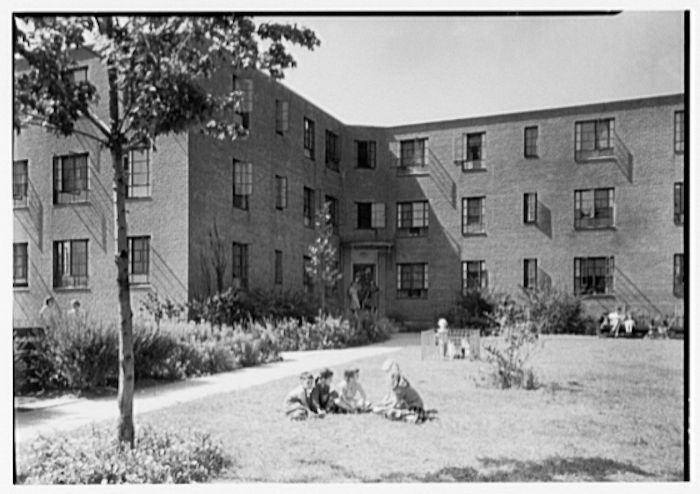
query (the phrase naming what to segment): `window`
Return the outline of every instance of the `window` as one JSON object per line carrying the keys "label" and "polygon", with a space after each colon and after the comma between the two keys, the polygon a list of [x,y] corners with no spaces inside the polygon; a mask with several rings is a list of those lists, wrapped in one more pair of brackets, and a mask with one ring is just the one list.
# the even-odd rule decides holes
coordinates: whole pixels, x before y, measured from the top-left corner
{"label": "window", "polygon": [[574,258],[574,291],[575,295],[608,295],[613,293],[613,281],[614,261],[614,257],[598,257],[578,258]]}
{"label": "window", "polygon": [[397,264],[397,298],[427,298],[428,294],[428,263],[405,263],[403,264]]}
{"label": "window", "polygon": [[340,151],[339,136],[336,134],[326,129],[326,137],[325,160],[327,167],[333,170],[338,171],[339,168],[338,165],[340,161]]}
{"label": "window", "polygon": [[234,116],[234,123],[238,125],[243,131],[248,131],[250,127],[250,113],[252,112],[253,102],[253,81],[249,79],[240,78],[234,74],[233,77],[233,90],[241,93],[241,98],[235,111]]}
{"label": "window", "polygon": [[304,153],[306,157],[311,159],[315,159],[314,153],[315,145],[315,126],[313,121],[307,118],[304,118]]}
{"label": "window", "polygon": [[130,150],[123,158],[123,165],[127,180],[127,198],[148,197],[151,195],[150,178],[150,149]]}
{"label": "window", "polygon": [[684,225],[684,182],[674,183],[674,223],[677,225]]}
{"label": "window", "polygon": [[28,176],[28,160],[13,161],[13,207],[20,207],[27,206]]}
{"label": "window", "polygon": [[538,127],[535,126],[531,127],[526,127],[524,130],[524,158],[538,158],[538,149],[537,145],[538,133]]}
{"label": "window", "polygon": [[357,227],[359,229],[374,229],[385,228],[385,203],[361,203],[357,202],[357,220],[358,218]]}
{"label": "window", "polygon": [[674,254],[674,269],[673,292],[676,297],[684,297],[684,277],[685,273],[684,268],[684,254]]}
{"label": "window", "polygon": [[240,161],[233,159],[234,169],[233,192],[233,206],[240,209],[247,210],[249,209],[249,198],[252,193],[253,180],[252,173],[252,163]]}
{"label": "window", "polygon": [[28,243],[13,243],[13,287],[24,287],[28,286]]}
{"label": "window", "polygon": [[88,167],[87,163],[88,153],[54,157],[53,162],[54,187],[53,196],[53,204],[61,204],[83,202],[88,200]]}
{"label": "window", "polygon": [[524,213],[523,220],[525,224],[533,224],[537,222],[537,193],[524,193]]}
{"label": "window", "polygon": [[479,290],[487,287],[487,274],[485,268],[485,261],[481,260],[475,261],[462,261],[462,289],[463,293],[473,290]]}
{"label": "window", "polygon": [[355,141],[356,151],[356,164],[357,168],[363,168],[372,169],[376,167],[376,141]]}
{"label": "window", "polygon": [[574,227],[577,229],[591,229],[611,227],[614,226],[614,188],[602,188],[598,189],[579,190],[575,191],[575,216]]}
{"label": "window", "polygon": [[69,69],[67,72],[68,75],[72,80],[74,84],[77,84],[84,81],[87,81],[88,77],[87,78],[88,70],[87,66],[82,66],[84,67],[80,67],[73,69]]}
{"label": "window", "polygon": [[329,195],[325,195],[325,201],[328,205],[329,208],[330,222],[333,228],[333,232],[337,234],[338,224],[338,199]]}
{"label": "window", "polygon": [[248,245],[246,244],[234,242],[232,245],[232,255],[233,261],[232,270],[234,287],[245,289],[248,287]]}
{"label": "window", "polygon": [[537,258],[527,258],[523,260],[523,287],[527,289],[537,289]]}
{"label": "window", "polygon": [[54,242],[53,262],[54,266],[53,286],[56,288],[83,288],[88,286],[88,240],[67,240]]}
{"label": "window", "polygon": [[136,236],[132,237],[128,237],[129,273],[129,282],[133,284],[144,284],[149,282],[149,270],[150,248],[150,236]]}
{"label": "window", "polygon": [[287,206],[287,177],[279,176],[275,176],[275,184],[276,194],[275,192],[276,200],[276,208],[283,211]]}
{"label": "window", "polygon": [[400,233],[412,236],[422,236],[427,234],[429,223],[429,206],[428,201],[416,201],[414,202],[407,202],[397,203],[397,228]]}
{"label": "window", "polygon": [[314,228],[314,213],[315,195],[314,190],[306,187],[304,187],[303,192],[303,223],[305,227]]}
{"label": "window", "polygon": [[274,273],[274,283],[280,286],[283,282],[283,253],[279,250],[275,250]]}
{"label": "window", "polygon": [[483,148],[484,140],[485,133],[471,133],[466,135],[466,162],[473,162],[482,161],[484,158]]}
{"label": "window", "polygon": [[288,132],[289,124],[289,102],[281,100],[276,100],[276,118],[275,129],[278,134],[282,135]]}
{"label": "window", "polygon": [[677,111],[674,115],[674,151],[677,153],[684,153],[685,137],[685,111]]}
{"label": "window", "polygon": [[404,140],[400,141],[400,167],[423,167],[427,165],[427,138],[420,139]]}
{"label": "window", "polygon": [[462,231],[463,235],[474,234],[480,234],[485,233],[485,197],[473,197],[471,198],[463,198],[462,203]]}
{"label": "window", "polygon": [[311,265],[311,258],[308,256],[303,256],[303,275],[302,279],[303,281],[303,285],[307,293],[313,293],[313,277],[309,274],[308,270]]}
{"label": "window", "polygon": [[601,119],[575,123],[575,159],[582,160],[604,156],[611,156],[611,151],[614,144],[614,119]]}

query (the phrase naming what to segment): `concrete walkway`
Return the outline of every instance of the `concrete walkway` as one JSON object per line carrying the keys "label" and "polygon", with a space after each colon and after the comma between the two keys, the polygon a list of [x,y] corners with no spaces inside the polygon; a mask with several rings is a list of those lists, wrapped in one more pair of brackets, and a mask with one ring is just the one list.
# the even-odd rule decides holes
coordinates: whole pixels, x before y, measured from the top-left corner
{"label": "concrete walkway", "polygon": [[[151,387],[137,391],[134,397],[134,416],[212,395],[247,388],[308,371],[314,372],[324,367],[335,367],[354,360],[395,352],[407,345],[417,343],[417,334],[397,334],[387,342],[363,347],[334,350],[282,352],[283,361],[219,374]],[[91,423],[118,419],[118,408],[115,395],[109,397],[92,399],[69,397],[55,399],[27,401],[15,398],[15,440],[18,445],[27,442],[40,434],[47,435],[55,432],[71,430]]]}

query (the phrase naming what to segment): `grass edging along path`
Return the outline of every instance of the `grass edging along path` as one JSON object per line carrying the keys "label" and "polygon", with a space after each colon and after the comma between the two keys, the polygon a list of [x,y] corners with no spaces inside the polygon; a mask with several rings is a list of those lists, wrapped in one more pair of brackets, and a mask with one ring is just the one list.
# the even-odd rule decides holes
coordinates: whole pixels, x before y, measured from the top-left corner
{"label": "grass edging along path", "polygon": [[[298,382],[294,375],[252,387],[217,395],[141,415],[137,424],[197,429],[211,433],[233,457],[233,465],[217,481],[315,482],[360,481],[587,481],[620,480],[631,481],[682,480],[683,463],[683,347],[681,341],[619,340],[563,336],[543,338],[544,348],[532,362],[545,386],[535,391],[503,390],[477,387],[472,378],[488,365],[484,362],[446,361],[421,361],[417,343],[392,354],[424,398],[427,407],[439,409],[439,419],[419,426],[390,422],[373,415],[335,416],[300,423],[287,421],[282,412],[282,401],[286,392]],[[370,399],[377,400],[387,391],[380,367],[387,355],[377,355],[332,367],[338,380],[345,366],[360,367],[360,379]]]}

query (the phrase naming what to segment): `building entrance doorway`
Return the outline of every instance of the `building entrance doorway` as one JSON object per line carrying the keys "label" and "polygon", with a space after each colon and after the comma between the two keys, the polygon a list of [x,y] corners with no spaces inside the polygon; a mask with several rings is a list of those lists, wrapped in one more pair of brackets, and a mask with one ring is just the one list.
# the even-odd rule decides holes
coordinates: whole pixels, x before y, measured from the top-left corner
{"label": "building entrance doorway", "polygon": [[358,296],[359,294],[360,307],[363,309],[376,310],[378,306],[378,299],[377,295],[379,291],[377,284],[377,275],[376,264],[372,263],[358,263],[352,265],[353,280],[357,280],[360,285]]}

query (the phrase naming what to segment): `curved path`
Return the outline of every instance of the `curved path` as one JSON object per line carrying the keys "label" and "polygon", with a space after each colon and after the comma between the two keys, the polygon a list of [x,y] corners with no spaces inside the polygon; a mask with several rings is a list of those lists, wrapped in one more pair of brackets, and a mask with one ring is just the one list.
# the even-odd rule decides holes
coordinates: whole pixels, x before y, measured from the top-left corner
{"label": "curved path", "polygon": [[[418,334],[396,334],[387,342],[361,347],[336,350],[282,352],[283,361],[255,367],[244,368],[229,372],[150,387],[137,391],[134,397],[134,416],[181,403],[204,398],[211,395],[247,388],[308,371],[314,372],[321,369],[368,357],[396,352],[405,346],[418,343]],[[115,396],[93,399],[69,397],[45,400],[15,399],[14,427],[16,444],[20,445],[42,434],[47,435],[55,432],[71,430],[91,423],[118,419],[118,409]]]}

